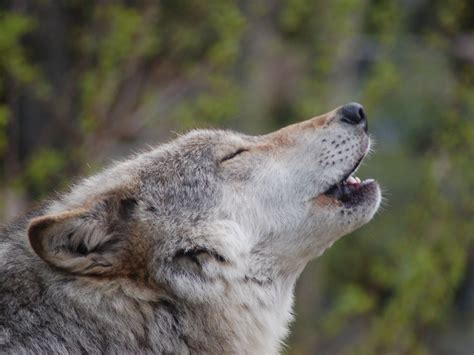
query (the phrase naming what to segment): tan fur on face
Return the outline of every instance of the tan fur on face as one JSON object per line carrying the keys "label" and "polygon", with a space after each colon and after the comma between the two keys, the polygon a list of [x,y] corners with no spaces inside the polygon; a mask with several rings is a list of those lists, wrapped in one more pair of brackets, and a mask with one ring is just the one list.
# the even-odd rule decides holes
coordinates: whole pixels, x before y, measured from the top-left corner
{"label": "tan fur on face", "polygon": [[305,130],[313,130],[321,128],[330,124],[334,119],[337,115],[338,109],[332,111],[322,115],[314,117],[306,121],[301,122],[290,125],[279,130],[269,135],[275,137],[289,135],[296,135],[304,133]]}
{"label": "tan fur on face", "polygon": [[263,151],[279,150],[283,150],[295,145],[299,136],[306,133],[310,132],[315,134],[319,130],[330,124],[334,120],[337,115],[337,109],[323,115],[317,116],[309,120],[293,124],[265,136],[266,139],[264,143],[258,144],[256,148]]}
{"label": "tan fur on face", "polygon": [[321,194],[314,198],[314,202],[319,206],[323,208],[330,207],[335,207],[340,206],[343,204],[341,202],[332,197],[327,196],[323,194]]}

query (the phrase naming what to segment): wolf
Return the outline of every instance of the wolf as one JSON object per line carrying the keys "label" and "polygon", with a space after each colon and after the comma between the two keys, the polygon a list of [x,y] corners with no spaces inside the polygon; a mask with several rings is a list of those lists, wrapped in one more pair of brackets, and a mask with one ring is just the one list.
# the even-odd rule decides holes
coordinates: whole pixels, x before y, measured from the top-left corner
{"label": "wolf", "polygon": [[371,179],[363,181],[352,175],[370,149],[366,115],[361,104],[351,103],[320,116],[289,126],[267,135],[251,136],[225,130],[195,130],[148,151],[134,156],[82,181],[0,232],[0,354],[114,354],[118,353],[183,354],[274,354],[279,352],[288,333],[295,282],[307,263],[320,255],[338,239],[366,223],[373,217],[380,204],[381,194],[378,183]]}

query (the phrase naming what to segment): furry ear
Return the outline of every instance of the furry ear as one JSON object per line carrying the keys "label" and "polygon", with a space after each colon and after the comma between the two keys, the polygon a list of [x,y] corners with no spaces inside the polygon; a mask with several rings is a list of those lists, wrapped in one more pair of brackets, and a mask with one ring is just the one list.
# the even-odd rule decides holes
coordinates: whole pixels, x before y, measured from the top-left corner
{"label": "furry ear", "polygon": [[28,228],[28,237],[33,250],[45,261],[51,265],[71,273],[89,275],[100,275],[111,274],[117,271],[120,267],[123,251],[126,247],[128,231],[130,227],[130,221],[136,201],[132,199],[122,199],[113,197],[97,202],[89,209],[79,209],[57,214],[42,216],[32,220]]}

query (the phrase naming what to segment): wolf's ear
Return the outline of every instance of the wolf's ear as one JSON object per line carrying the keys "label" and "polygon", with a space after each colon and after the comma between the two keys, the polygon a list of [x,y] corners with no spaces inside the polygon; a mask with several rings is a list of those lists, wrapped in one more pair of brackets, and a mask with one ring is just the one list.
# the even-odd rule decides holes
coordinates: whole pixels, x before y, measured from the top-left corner
{"label": "wolf's ear", "polygon": [[32,220],[28,228],[28,237],[33,250],[48,264],[72,273],[90,275],[103,275],[115,273],[120,269],[123,254],[128,245],[128,235],[131,229],[133,211],[136,205],[136,201],[130,198],[122,199],[113,197],[101,200],[88,209],[78,209],[66,212],[39,217]]}

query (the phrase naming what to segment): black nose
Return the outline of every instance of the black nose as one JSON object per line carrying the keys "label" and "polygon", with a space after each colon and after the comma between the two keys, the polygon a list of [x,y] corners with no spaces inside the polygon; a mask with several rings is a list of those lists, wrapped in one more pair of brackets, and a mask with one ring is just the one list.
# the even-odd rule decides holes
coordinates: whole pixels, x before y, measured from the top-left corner
{"label": "black nose", "polygon": [[344,106],[343,106],[341,111],[342,115],[341,121],[354,125],[362,125],[365,131],[367,132],[368,128],[366,116],[364,111],[363,106],[357,103],[350,103]]}

